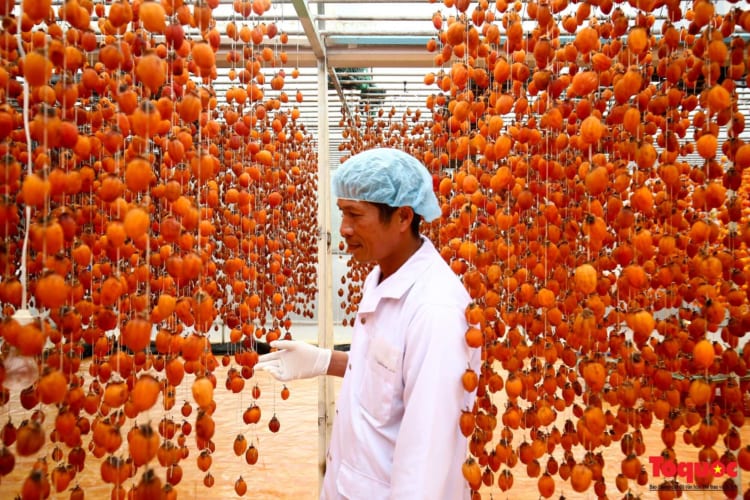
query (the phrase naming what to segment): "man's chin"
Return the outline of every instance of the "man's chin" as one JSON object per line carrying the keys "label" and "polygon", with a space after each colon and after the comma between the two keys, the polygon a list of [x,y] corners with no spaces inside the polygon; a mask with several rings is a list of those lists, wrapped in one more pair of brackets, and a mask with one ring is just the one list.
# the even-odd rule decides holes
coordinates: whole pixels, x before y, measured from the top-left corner
{"label": "man's chin", "polygon": [[347,252],[359,263],[365,264],[372,260],[365,255],[360,246],[347,248]]}

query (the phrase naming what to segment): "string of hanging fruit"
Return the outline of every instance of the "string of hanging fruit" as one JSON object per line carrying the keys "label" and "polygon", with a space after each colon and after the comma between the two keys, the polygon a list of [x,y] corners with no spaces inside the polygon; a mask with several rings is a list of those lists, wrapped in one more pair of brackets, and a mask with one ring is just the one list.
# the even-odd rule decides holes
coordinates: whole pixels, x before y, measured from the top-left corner
{"label": "string of hanging fruit", "polygon": [[[424,103],[431,114],[414,126],[408,109],[403,115],[372,114],[351,125],[342,148],[352,153],[378,145],[397,145],[420,157],[432,173],[444,216],[428,229],[445,259],[462,279],[474,301],[467,311],[467,344],[482,349],[483,365],[479,374],[468,370],[462,380],[466,390],[477,391],[477,403],[460,416],[460,427],[471,443],[463,472],[477,498],[483,489],[509,490],[517,474],[535,478],[542,497],[592,490],[600,496],[616,491],[629,499],[656,487],[661,500],[681,495],[679,478],[654,475],[643,441],[643,432],[659,420],[664,449],[649,451],[671,461],[719,463],[750,471],[746,418],[750,413],[748,277],[750,238],[748,188],[750,149],[743,111],[747,106],[750,12],[738,2],[680,1],[489,1],[444,0],[431,18],[437,34],[425,46],[434,56],[434,67],[423,80],[434,91]],[[689,487],[718,487],[726,496],[738,496],[741,485],[734,476],[701,475]],[[618,477],[604,477],[604,449],[620,444],[622,454]],[[695,447],[694,456],[674,456],[676,434]],[[348,299],[357,299],[357,268],[349,272]]]}
{"label": "string of hanging fruit", "polygon": [[[148,498],[173,497],[182,477],[181,462],[192,448],[207,487],[214,483],[210,470],[215,430],[214,371],[220,363],[228,367],[227,391],[241,392],[257,360],[256,343],[289,335],[293,315],[310,316],[313,311],[317,227],[315,207],[317,162],[313,137],[299,120],[300,91],[289,98],[286,72],[288,35],[278,30],[270,1],[234,1],[222,34],[213,16],[220,2],[70,0],[63,2],[27,0],[0,3],[3,27],[0,40],[0,290],[2,352],[0,358],[3,406],[27,409],[28,419],[3,424],[0,475],[12,472],[15,457],[40,456],[18,491],[24,499],[70,490],[71,499],[84,497],[74,478],[89,454],[101,460],[101,478],[112,487],[112,498]],[[229,352],[218,360],[208,338],[223,327],[229,332]],[[258,460],[257,447],[240,434],[234,451],[251,465]],[[260,421],[257,383],[246,416],[236,416],[251,426]],[[219,96],[214,85],[218,77],[217,64],[228,65],[229,88]],[[161,421],[147,424],[142,417],[161,408]],[[181,407],[175,407],[180,386],[191,386]],[[240,476],[234,489],[241,495],[247,487]],[[268,424],[274,433],[280,426],[274,414]]]}

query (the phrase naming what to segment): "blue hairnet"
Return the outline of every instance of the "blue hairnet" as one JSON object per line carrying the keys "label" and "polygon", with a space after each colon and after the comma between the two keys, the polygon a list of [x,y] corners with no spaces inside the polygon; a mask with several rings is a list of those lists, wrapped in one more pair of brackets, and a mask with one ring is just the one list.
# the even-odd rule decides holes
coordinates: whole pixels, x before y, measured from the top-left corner
{"label": "blue hairnet", "polygon": [[440,216],[441,211],[433,189],[433,181],[431,175],[419,160],[399,150],[387,148],[377,148],[365,151],[346,160],[333,175],[333,193],[337,198],[385,204],[394,207],[408,206],[429,222]]}

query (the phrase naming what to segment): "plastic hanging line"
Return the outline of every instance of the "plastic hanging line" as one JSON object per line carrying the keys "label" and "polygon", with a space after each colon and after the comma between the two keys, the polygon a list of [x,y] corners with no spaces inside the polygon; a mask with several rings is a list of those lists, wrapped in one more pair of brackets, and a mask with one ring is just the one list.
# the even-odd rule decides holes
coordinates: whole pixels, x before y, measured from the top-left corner
{"label": "plastic hanging line", "polygon": [[[13,316],[21,325],[28,324],[33,318],[28,310],[28,283],[27,256],[29,240],[30,227],[31,207],[26,203],[24,215],[25,217],[24,237],[22,249],[22,256],[20,268],[21,274],[22,295],[21,308],[17,310]],[[25,77],[23,83],[23,112],[24,128],[27,150],[27,175],[31,175],[33,171],[32,153],[29,118],[29,84]],[[25,58],[24,42],[22,36],[22,30],[18,29],[16,34],[18,43],[19,60]],[[23,18],[23,3],[21,2],[19,6],[19,19]]]}
{"label": "plastic hanging line", "polygon": [[[19,355],[14,347],[10,351],[3,361],[6,374],[4,385],[10,389],[21,390],[31,385],[39,377],[39,370],[36,360],[32,357]],[[22,292],[21,307],[15,311],[12,317],[19,325],[24,326],[30,324],[34,318],[28,308],[28,273],[26,265],[30,230],[31,207],[26,203],[25,210],[25,222],[21,264],[20,264]],[[27,175],[32,175],[32,154],[29,119],[29,87],[28,82],[24,77],[23,106],[24,129],[27,148]],[[18,28],[17,33],[19,58],[25,57],[25,51],[23,45],[22,30]],[[23,3],[19,7],[19,19],[23,18]]]}

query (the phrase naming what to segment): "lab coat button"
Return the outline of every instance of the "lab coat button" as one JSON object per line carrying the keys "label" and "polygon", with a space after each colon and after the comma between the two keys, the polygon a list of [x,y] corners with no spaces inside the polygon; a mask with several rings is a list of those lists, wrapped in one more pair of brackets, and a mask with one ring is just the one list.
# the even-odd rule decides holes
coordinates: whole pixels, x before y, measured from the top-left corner
{"label": "lab coat button", "polygon": [[361,320],[361,324],[364,324],[362,325],[366,324],[366,318],[362,317]]}

